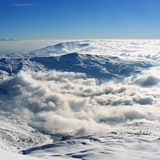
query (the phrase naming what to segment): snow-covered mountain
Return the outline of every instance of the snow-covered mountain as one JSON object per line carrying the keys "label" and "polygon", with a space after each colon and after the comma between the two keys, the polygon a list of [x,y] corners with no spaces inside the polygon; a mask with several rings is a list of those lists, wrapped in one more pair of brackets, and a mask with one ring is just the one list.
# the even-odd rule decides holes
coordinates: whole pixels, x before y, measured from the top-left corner
{"label": "snow-covered mountain", "polygon": [[57,44],[56,44],[52,46],[48,46],[44,48],[33,51],[28,54],[30,57],[34,57],[37,56],[35,57],[51,56],[55,54],[57,55],[58,54],[64,54],[73,52],[77,52],[82,50],[88,47],[89,45],[89,43],[81,42],[62,42]]}
{"label": "snow-covered mountain", "polygon": [[6,39],[2,38],[1,40],[0,38],[0,41],[15,41],[17,40],[11,39]]}
{"label": "snow-covered mountain", "polygon": [[117,57],[109,56],[94,55],[86,54],[71,53],[65,55],[54,57],[35,57],[30,59],[30,61],[35,62],[39,64],[41,64],[46,68],[50,70],[53,69],[60,71],[77,72],[84,73],[90,77],[103,79],[104,78],[106,79],[119,78],[141,72],[143,70],[142,69],[151,67],[153,64],[149,62],[137,61],[125,61]]}
{"label": "snow-covered mountain", "polygon": [[[85,40],[87,41],[64,42],[29,52],[21,53],[6,54],[0,55],[0,148],[21,154],[33,156],[45,159],[80,159],[91,160],[104,159],[108,160],[115,159],[133,159],[137,160],[142,159],[155,160],[160,158],[160,149],[159,145],[160,129],[160,120],[159,116],[160,96],[159,90],[160,84],[160,76],[159,72],[160,66],[159,41],[139,40]],[[0,154],[7,154],[0,149]],[[23,158],[19,155],[16,159]],[[10,154],[14,157],[17,156]]]}
{"label": "snow-covered mountain", "polygon": [[10,75],[16,74],[22,70],[30,70],[34,71],[47,70],[51,70],[75,72],[85,73],[89,77],[105,79],[119,78],[123,78],[132,74],[139,73],[144,69],[154,66],[153,62],[149,60],[143,60],[138,59],[132,60],[127,60],[117,57],[119,56],[103,55],[83,54],[71,51],[83,51],[84,47],[86,49],[89,45],[89,43],[75,42],[68,42],[64,43],[60,43],[53,46],[49,46],[32,52],[29,52],[26,56],[26,53],[18,56],[18,59],[14,54],[8,57],[4,57],[0,59],[0,70],[6,72]]}

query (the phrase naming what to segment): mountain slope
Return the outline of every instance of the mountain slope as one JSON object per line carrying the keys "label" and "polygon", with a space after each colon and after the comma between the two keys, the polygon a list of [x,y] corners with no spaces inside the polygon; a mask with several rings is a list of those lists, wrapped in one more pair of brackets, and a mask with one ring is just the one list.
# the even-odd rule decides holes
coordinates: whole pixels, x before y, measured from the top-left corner
{"label": "mountain slope", "polygon": [[21,59],[23,58],[13,59],[1,58],[0,61],[0,70],[2,70],[6,72],[11,75],[13,74],[17,74],[20,70],[32,70],[36,71],[41,70],[55,70],[60,71],[75,72],[79,72],[84,73],[88,76],[90,77],[104,79],[121,78],[132,75],[132,74],[139,73],[143,70],[142,69],[148,68],[153,66],[152,63],[145,61],[147,62],[141,61],[135,61],[131,60],[129,61],[123,60],[117,57],[109,56],[94,55],[86,54],[70,53],[65,55],[50,57],[35,57],[28,59]]}
{"label": "mountain slope", "polygon": [[7,150],[14,151],[16,151],[32,147],[38,146],[44,144],[46,144],[53,141],[48,137],[50,136],[46,136],[39,132],[28,124],[28,122],[21,117],[10,112],[5,112],[5,111],[1,109],[0,116],[0,148]]}
{"label": "mountain slope", "polygon": [[48,46],[44,48],[38,49],[34,51],[30,52],[26,54],[25,53],[25,57],[31,58],[34,57],[47,57],[56,55],[60,55],[69,53],[74,52],[78,52],[82,50],[87,48],[89,45],[89,43],[83,42],[75,41],[73,42],[63,42],[56,44],[52,46]]}

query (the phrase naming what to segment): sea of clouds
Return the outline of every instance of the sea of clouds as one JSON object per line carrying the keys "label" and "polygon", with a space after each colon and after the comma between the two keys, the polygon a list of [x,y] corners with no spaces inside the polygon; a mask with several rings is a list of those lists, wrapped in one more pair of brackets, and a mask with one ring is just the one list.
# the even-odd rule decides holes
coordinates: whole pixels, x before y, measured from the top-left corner
{"label": "sea of clouds", "polygon": [[0,82],[0,104],[2,110],[9,111],[22,116],[24,119],[28,120],[31,125],[42,131],[49,133],[67,133],[69,134],[81,131],[91,133],[92,132],[107,130],[111,124],[117,125],[122,123],[135,122],[146,123],[150,122],[159,123],[160,119],[159,115],[160,111],[160,91],[159,93],[160,81],[159,66],[156,66],[144,71],[140,74],[130,76],[120,82],[110,81],[99,81],[98,79],[88,78],[84,73],[62,72],[54,71],[42,72],[22,71],[16,75],[11,77],[7,77]]}

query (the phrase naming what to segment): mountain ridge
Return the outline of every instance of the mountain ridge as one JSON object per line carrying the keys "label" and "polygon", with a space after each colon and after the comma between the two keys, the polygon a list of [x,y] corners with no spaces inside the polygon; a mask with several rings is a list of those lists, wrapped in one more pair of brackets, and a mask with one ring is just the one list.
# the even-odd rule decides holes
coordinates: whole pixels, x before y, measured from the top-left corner
{"label": "mountain ridge", "polygon": [[0,70],[7,72],[10,75],[17,74],[19,71],[29,69],[34,71],[47,70],[53,70],[71,72],[76,72],[85,73],[88,77],[104,79],[122,78],[136,73],[140,73],[142,69],[148,68],[153,66],[153,64],[149,62],[139,61],[129,61],[123,60],[118,57],[105,55],[80,54],[76,52],[72,53],[68,53],[60,56],[34,57],[29,59],[23,58],[14,59],[10,58],[1,58],[0,61]]}

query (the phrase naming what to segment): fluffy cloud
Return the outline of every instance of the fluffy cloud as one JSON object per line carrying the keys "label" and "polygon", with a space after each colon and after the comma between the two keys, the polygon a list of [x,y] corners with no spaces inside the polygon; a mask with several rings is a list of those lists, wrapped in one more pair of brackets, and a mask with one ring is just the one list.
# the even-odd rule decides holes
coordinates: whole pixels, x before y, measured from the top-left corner
{"label": "fluffy cloud", "polygon": [[[127,78],[122,82],[100,82],[96,79],[91,78],[87,78],[85,74],[79,73],[49,71],[51,72],[22,72],[15,76],[5,79],[0,83],[1,101],[1,108],[8,111],[12,111],[17,114],[21,115],[25,118],[30,121],[31,124],[40,129],[52,133],[59,132],[57,133],[75,132],[82,130],[91,130],[93,131],[108,127],[108,124],[125,122],[137,120],[141,121],[143,119],[151,121],[155,120],[159,120],[159,115],[157,115],[160,95],[157,86],[160,83],[153,83],[152,88],[141,85],[149,79],[155,82],[155,78],[158,82],[158,77],[154,78],[148,78],[152,76],[145,73],[136,77],[131,77]],[[93,128],[89,126],[94,126]]]}
{"label": "fluffy cloud", "polygon": [[149,77],[141,78],[138,79],[134,82],[142,86],[143,87],[150,87],[158,85],[160,83],[160,79],[153,76],[147,76]]}

